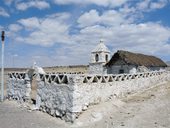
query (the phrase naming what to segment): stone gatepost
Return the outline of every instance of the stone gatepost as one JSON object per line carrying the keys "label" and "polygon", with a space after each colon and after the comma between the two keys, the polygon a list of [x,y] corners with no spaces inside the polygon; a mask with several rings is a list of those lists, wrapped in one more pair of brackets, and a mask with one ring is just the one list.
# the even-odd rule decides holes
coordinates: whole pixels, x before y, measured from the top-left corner
{"label": "stone gatepost", "polygon": [[32,98],[30,96],[31,90],[31,80],[28,75],[29,74],[24,74],[27,76],[25,78],[26,90],[25,100],[28,101]]}

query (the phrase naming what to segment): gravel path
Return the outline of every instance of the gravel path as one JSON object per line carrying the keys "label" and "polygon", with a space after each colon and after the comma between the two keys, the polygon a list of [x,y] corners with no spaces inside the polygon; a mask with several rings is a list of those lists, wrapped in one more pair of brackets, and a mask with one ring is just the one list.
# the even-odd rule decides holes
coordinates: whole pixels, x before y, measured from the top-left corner
{"label": "gravel path", "polygon": [[52,117],[44,113],[37,111],[29,111],[25,109],[27,108],[19,107],[19,106],[16,102],[12,101],[6,101],[2,103],[0,103],[0,128],[64,128],[68,126],[70,124],[66,124],[63,120],[55,118]]}

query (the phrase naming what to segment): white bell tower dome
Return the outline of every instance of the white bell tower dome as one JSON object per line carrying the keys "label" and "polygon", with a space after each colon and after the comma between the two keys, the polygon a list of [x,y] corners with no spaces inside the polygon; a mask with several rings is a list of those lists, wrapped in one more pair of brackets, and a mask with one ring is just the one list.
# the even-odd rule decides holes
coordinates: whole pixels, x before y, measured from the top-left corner
{"label": "white bell tower dome", "polygon": [[92,50],[91,55],[91,62],[89,63],[107,63],[110,59],[110,51],[109,50],[104,43],[103,39],[101,39],[98,45]]}
{"label": "white bell tower dome", "polygon": [[89,73],[92,74],[105,74],[104,67],[103,67],[110,59],[110,52],[109,50],[104,43],[103,39],[101,39],[98,45],[92,50],[91,55],[91,59],[89,65]]}

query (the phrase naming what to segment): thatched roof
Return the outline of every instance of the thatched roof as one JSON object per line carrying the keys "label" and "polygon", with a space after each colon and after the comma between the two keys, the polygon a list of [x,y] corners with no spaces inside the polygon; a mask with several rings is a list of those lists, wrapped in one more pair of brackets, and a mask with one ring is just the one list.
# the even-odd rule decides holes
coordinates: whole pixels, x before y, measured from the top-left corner
{"label": "thatched roof", "polygon": [[127,52],[129,51],[118,50],[112,57],[110,61],[106,64],[106,66],[117,65],[123,64],[134,65],[141,66],[152,67],[150,66],[155,67],[166,67],[167,65],[160,59],[154,56],[151,56],[137,53]]}

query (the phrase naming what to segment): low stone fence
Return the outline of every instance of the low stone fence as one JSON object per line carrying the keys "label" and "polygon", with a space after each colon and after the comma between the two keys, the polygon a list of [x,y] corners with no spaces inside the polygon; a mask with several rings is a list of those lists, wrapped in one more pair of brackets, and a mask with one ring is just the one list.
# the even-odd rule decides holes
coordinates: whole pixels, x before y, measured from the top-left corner
{"label": "low stone fence", "polygon": [[118,98],[127,96],[128,94],[132,94],[137,92],[146,90],[147,89],[169,81],[170,81],[170,74],[167,72],[147,72],[149,73],[129,74],[109,75],[100,76],[98,75],[88,75],[76,77],[77,81],[78,81],[75,86],[76,86],[76,91],[74,91],[74,106],[78,106],[76,108],[79,110],[87,109],[88,106],[92,104],[96,104],[109,99],[113,97]]}
{"label": "low stone fence", "polygon": [[22,102],[22,101],[29,100],[30,96],[31,87],[31,83],[30,83],[31,81],[27,74],[22,72],[23,73],[16,72],[18,73],[10,73],[8,74],[7,87],[7,98],[10,98],[15,99]]}
{"label": "low stone fence", "polygon": [[76,118],[76,114],[73,110],[74,95],[73,97],[73,95],[75,90],[74,87],[73,77],[68,75],[60,75],[56,74],[46,75],[39,74],[37,77],[37,99],[38,108],[42,111],[49,113],[50,115],[60,117],[67,121],[72,121]]}
{"label": "low stone fence", "polygon": [[[87,109],[89,105],[97,104],[101,102],[105,101],[113,97],[124,97],[129,94],[135,93],[158,85],[166,82],[170,80],[170,73],[166,71],[156,71],[154,72],[150,72],[134,74],[130,74],[108,75],[74,75],[44,74],[37,74],[36,78],[37,84],[37,90],[36,107],[40,110],[48,113],[53,116],[60,117],[68,121],[74,121],[79,115],[83,111]],[[30,97],[31,89],[31,80],[26,73],[9,73],[8,92],[8,97],[16,99],[22,101],[26,101],[32,97]]]}

